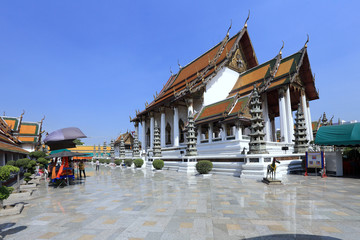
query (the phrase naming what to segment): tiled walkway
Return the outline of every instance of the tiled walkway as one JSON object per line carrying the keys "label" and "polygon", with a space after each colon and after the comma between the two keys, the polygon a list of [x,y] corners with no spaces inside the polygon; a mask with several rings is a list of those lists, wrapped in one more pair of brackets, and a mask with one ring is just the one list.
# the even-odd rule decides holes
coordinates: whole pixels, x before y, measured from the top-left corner
{"label": "tiled walkway", "polygon": [[268,186],[256,180],[246,180],[234,177],[214,175],[208,179],[171,171],[153,172],[149,170],[113,169],[101,166],[100,173],[95,173],[93,167],[87,166],[88,177],[79,184],[62,188],[46,187],[44,183],[37,192],[38,197],[29,201],[21,215],[0,218],[1,235],[5,239],[80,239],[84,240],[95,239],[162,239],[166,240],[179,239],[251,239],[311,239],[360,239],[360,179],[307,177],[291,175],[284,181],[284,185]]}

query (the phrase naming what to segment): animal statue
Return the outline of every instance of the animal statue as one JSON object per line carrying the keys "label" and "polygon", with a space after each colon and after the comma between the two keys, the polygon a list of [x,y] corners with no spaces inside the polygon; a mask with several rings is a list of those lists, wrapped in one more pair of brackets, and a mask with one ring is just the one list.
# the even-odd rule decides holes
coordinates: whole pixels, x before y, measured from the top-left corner
{"label": "animal statue", "polygon": [[272,163],[267,166],[267,173],[266,177],[267,179],[269,174],[271,175],[269,176],[273,179],[275,179],[276,175],[276,163],[280,164],[280,162],[274,158],[272,162]]}

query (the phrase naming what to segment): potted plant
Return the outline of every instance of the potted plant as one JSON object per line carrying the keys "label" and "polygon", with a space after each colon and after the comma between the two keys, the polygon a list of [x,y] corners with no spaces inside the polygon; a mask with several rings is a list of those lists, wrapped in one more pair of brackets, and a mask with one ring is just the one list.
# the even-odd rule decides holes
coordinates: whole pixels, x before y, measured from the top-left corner
{"label": "potted plant", "polygon": [[153,162],[153,167],[157,170],[161,170],[164,166],[164,161],[160,159],[155,159]]}
{"label": "potted plant", "polygon": [[135,167],[137,168],[141,168],[144,163],[143,159],[138,158],[140,159],[135,159],[134,162]]}
{"label": "potted plant", "polygon": [[207,160],[202,160],[198,162],[197,162],[196,166],[196,170],[201,174],[202,174],[204,178],[205,177],[212,176],[209,174],[208,173],[212,170],[213,166],[212,162]]}
{"label": "potted plant", "polygon": [[127,167],[131,167],[131,166],[133,162],[133,160],[131,159],[125,159],[124,162]]}

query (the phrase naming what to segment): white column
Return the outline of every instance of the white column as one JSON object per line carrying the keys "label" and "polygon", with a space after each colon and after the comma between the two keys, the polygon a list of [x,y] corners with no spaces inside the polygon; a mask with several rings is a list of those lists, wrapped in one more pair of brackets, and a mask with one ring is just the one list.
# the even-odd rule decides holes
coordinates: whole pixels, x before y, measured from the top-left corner
{"label": "white column", "polygon": [[165,147],[166,145],[166,140],[165,135],[166,137],[165,122],[166,124],[165,117],[165,112],[164,109],[161,113],[161,117],[160,130],[161,143],[161,147]]}
{"label": "white column", "polygon": [[236,126],[236,130],[235,137],[237,140],[241,140],[242,138],[242,128],[240,124],[237,124]]}
{"label": "white column", "polygon": [[197,132],[197,143],[198,145],[201,144],[201,125],[198,125]]}
{"label": "white column", "polygon": [[286,111],[288,127],[288,141],[289,143],[293,143],[294,135],[294,123],[291,106],[290,89],[290,87],[288,87],[286,91],[285,100],[286,100],[285,105],[286,103]]}
{"label": "white column", "polygon": [[174,147],[178,147],[179,145],[179,123],[178,108],[176,107],[174,107],[174,119],[173,126],[174,138],[173,145]]}
{"label": "white column", "polygon": [[287,117],[285,103],[284,93],[283,89],[280,89],[279,94],[279,105],[280,123],[281,133],[281,137],[280,141],[283,142],[288,143],[288,133],[286,117]]}
{"label": "white column", "polygon": [[310,141],[313,141],[314,140],[313,135],[312,123],[310,111],[309,102],[307,102],[307,111],[308,117],[309,127]]}
{"label": "white column", "polygon": [[301,104],[305,119],[306,128],[307,138],[308,141],[312,141],[310,140],[311,138],[309,128],[308,112],[307,110],[306,101],[306,97],[305,93],[302,93],[301,96]]}
{"label": "white column", "polygon": [[142,129],[141,142],[142,150],[145,150],[146,148],[146,124],[145,119],[143,119],[141,125],[142,125]]}
{"label": "white column", "polygon": [[270,121],[268,111],[267,95],[265,92],[262,104],[262,108],[264,121],[265,133],[265,141],[270,141],[271,138],[270,133]]}
{"label": "white column", "polygon": [[153,147],[154,137],[154,116],[151,112],[150,119],[150,149],[154,148]]}
{"label": "white column", "polygon": [[209,123],[208,136],[208,142],[211,143],[212,142],[213,134],[213,124],[211,123]]}

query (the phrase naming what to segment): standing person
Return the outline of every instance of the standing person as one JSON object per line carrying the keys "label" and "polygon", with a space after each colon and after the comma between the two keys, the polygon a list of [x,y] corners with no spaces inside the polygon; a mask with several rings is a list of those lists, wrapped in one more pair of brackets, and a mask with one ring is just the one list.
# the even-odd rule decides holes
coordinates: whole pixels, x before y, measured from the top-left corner
{"label": "standing person", "polygon": [[96,171],[99,171],[99,167],[100,163],[98,159],[97,158],[96,165]]}
{"label": "standing person", "polygon": [[83,161],[80,161],[79,165],[80,177],[81,179],[82,175],[82,171],[84,175],[84,178],[86,178],[85,170],[85,166]]}

